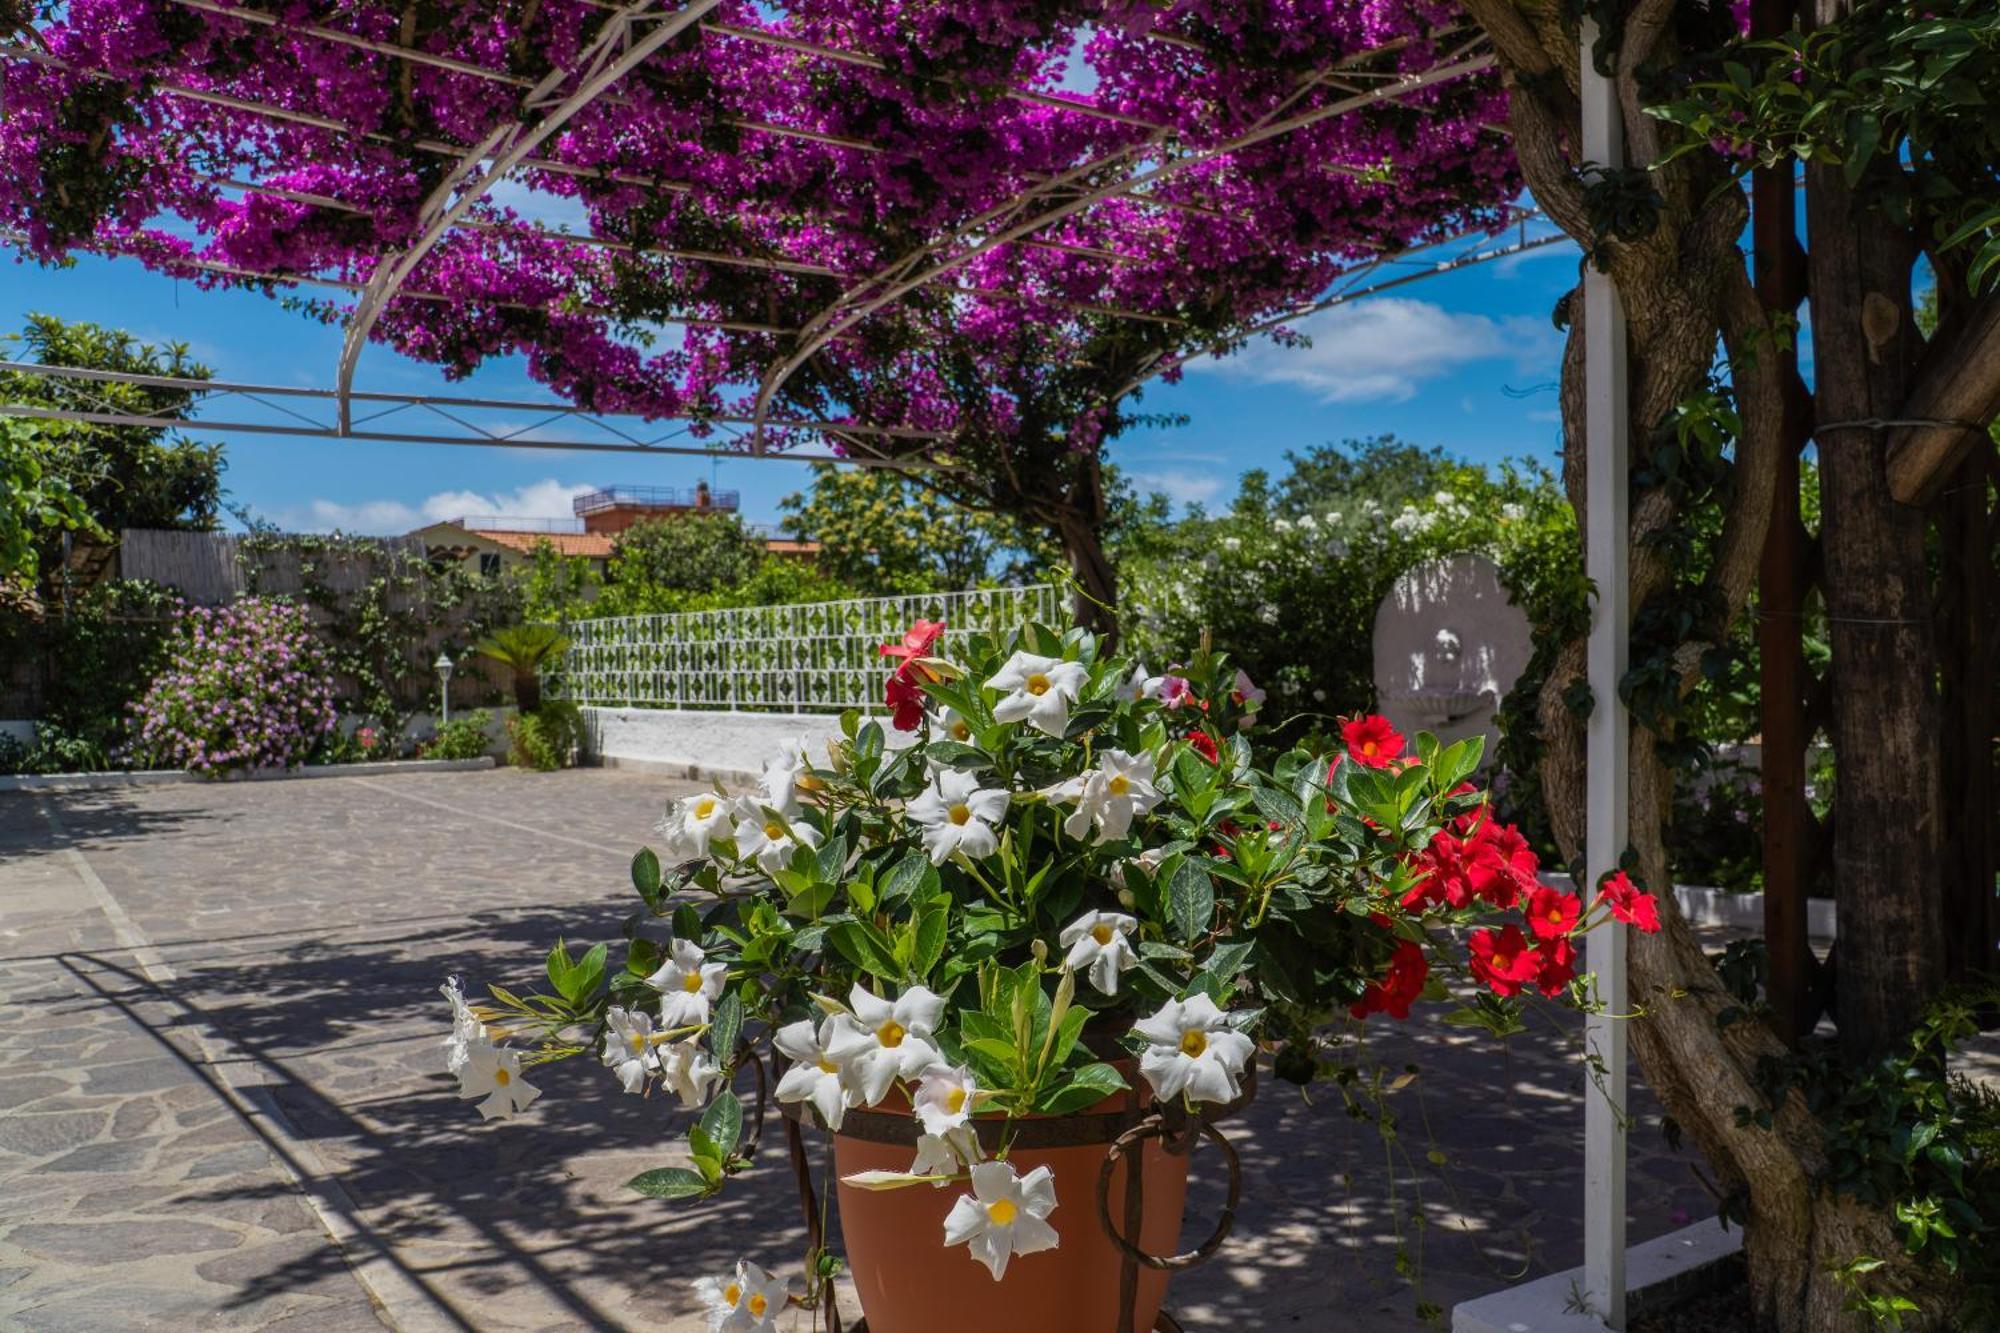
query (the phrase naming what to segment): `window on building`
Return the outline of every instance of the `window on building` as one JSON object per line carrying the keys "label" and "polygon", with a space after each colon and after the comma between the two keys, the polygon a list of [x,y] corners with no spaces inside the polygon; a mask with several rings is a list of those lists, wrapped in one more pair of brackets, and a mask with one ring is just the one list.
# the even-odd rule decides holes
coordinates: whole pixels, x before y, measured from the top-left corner
{"label": "window on building", "polygon": [[490,552],[485,552],[479,554],[479,571],[481,576],[489,579],[499,577],[502,568],[501,557],[498,553]]}

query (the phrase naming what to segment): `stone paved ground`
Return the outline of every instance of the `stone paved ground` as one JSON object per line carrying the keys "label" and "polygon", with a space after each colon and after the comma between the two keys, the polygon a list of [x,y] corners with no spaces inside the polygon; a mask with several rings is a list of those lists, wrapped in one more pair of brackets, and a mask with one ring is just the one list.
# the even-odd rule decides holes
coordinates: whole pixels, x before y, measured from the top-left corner
{"label": "stone paved ground", "polygon": [[[544,1101],[519,1121],[485,1126],[437,1068],[445,972],[527,983],[548,940],[614,938],[626,909],[626,863],[674,786],[655,778],[601,770],[542,775],[505,771],[0,796],[0,1327],[12,1329],[697,1329],[685,1282],[742,1254],[792,1268],[802,1241],[790,1175],[775,1161],[699,1211],[679,1211],[627,1197],[619,1183],[641,1168],[672,1162],[684,1122],[660,1103],[624,1097],[596,1067],[578,1061],[543,1071]],[[1422,1072],[1389,1098],[1404,1127],[1394,1145],[1348,1115],[1334,1090],[1271,1087],[1232,1133],[1244,1153],[1246,1202],[1233,1238],[1211,1265],[1176,1279],[1173,1300],[1190,1329],[1417,1329],[1420,1299],[1442,1305],[1580,1261],[1582,1079],[1570,1042],[1542,1034],[1505,1049],[1438,1024],[1375,1024],[1368,1053],[1394,1075],[1411,1062]],[[1656,1108],[1639,1093],[1630,1170],[1634,1241],[1708,1214],[1690,1162],[1661,1144]],[[1222,1191],[1199,1157],[1188,1238],[1208,1230]]]}

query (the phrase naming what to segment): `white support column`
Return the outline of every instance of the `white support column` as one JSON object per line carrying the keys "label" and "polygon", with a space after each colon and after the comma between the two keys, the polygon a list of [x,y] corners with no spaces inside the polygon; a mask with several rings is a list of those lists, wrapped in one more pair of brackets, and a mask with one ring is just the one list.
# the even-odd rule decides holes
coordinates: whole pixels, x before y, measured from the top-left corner
{"label": "white support column", "polygon": [[[1588,678],[1594,702],[1587,731],[1586,867],[1589,885],[1616,866],[1628,840],[1629,716],[1618,690],[1627,665],[1629,629],[1628,500],[1629,411],[1626,324],[1615,283],[1586,263],[1584,286],[1587,481],[1585,526],[1587,569],[1597,591],[1588,646]],[[1629,1008],[1625,926],[1610,924],[1587,936],[1586,966],[1596,976],[1598,997],[1609,1012],[1588,1019],[1585,1040],[1602,1074],[1586,1084],[1584,1287],[1589,1306],[1614,1331],[1625,1328],[1627,1023]],[[1586,19],[1580,32],[1583,158],[1608,170],[1624,166],[1622,117],[1613,82],[1593,69],[1591,50],[1598,34],[1595,23]]]}

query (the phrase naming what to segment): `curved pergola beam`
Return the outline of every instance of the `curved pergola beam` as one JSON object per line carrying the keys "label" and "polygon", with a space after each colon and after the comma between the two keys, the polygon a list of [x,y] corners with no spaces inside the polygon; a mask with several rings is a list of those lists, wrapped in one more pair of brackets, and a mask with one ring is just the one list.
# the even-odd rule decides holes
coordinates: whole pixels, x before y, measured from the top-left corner
{"label": "curved pergola beam", "polygon": [[[761,424],[778,392],[791,376],[840,335],[880,309],[958,269],[992,249],[1020,240],[1109,198],[1123,196],[1146,197],[1136,192],[1178,176],[1199,165],[1368,106],[1392,101],[1435,84],[1480,72],[1496,64],[1491,52],[1462,58],[1453,58],[1420,73],[1401,75],[1379,87],[1298,114],[1266,123],[1230,139],[1104,186],[1099,186],[1022,221],[1001,227],[962,251],[940,258],[908,276],[892,277],[933,256],[941,246],[926,247],[860,284],[803,328],[799,347],[763,376],[752,416]],[[1049,184],[1066,183],[1104,168],[1101,161],[1078,168]],[[1157,142],[1149,136],[1145,143],[1108,156],[1113,165],[1131,161],[1141,148]],[[752,454],[763,453],[762,425],[752,427]],[[874,289],[874,294],[856,301],[852,293]],[[970,224],[953,233],[960,238],[973,228]]]}
{"label": "curved pergola beam", "polygon": [[[351,426],[350,396],[359,358],[377,321],[405,280],[438,242],[498,183],[588,104],[719,4],[721,0],[688,0],[672,15],[650,13],[654,0],[629,0],[610,13],[575,65],[550,70],[522,99],[523,112],[542,111],[533,121],[496,127],[465,154],[421,206],[419,235],[395,259],[377,264],[348,322],[337,376],[338,424],[342,434]],[[548,105],[573,78],[579,81],[569,94]],[[656,25],[642,36],[635,30],[651,18]]]}

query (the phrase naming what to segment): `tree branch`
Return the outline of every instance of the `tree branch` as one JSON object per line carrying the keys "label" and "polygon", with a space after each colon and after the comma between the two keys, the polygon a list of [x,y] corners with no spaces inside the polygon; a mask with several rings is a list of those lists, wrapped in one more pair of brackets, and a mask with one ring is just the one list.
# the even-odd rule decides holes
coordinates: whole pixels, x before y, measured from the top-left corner
{"label": "tree branch", "polygon": [[1887,468],[1891,492],[1902,504],[1928,504],[1966,455],[1987,441],[1986,425],[2000,415],[2000,291],[1985,296],[1956,327],[1943,330],[1927,352],[1903,412],[1905,419],[1958,423],[1899,427],[1889,436]]}

